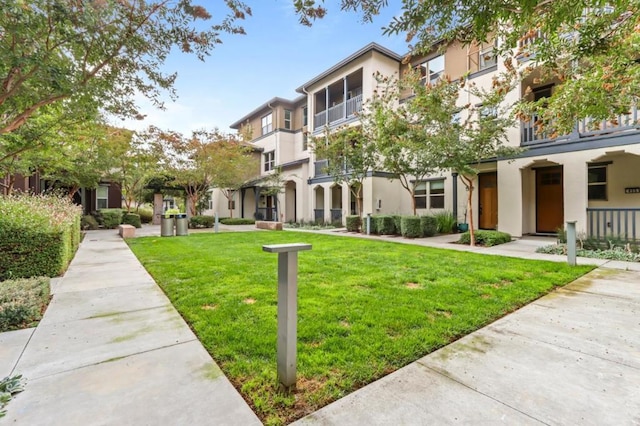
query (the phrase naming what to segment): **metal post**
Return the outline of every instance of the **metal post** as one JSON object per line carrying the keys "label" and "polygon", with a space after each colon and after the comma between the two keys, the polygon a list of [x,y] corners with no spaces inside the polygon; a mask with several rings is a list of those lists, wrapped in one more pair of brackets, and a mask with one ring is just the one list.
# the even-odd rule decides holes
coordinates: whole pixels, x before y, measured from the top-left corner
{"label": "metal post", "polygon": [[288,391],[295,387],[296,381],[297,357],[297,266],[297,251],[311,250],[312,246],[308,244],[297,243],[295,244],[263,245],[263,252],[278,253],[278,289],[277,322],[278,326],[277,339],[277,377],[283,388]]}
{"label": "metal post", "polygon": [[567,248],[568,264],[572,266],[576,266],[576,221],[566,221],[567,229],[567,234],[566,232],[567,240]]}
{"label": "metal post", "polygon": [[366,224],[367,232],[366,230],[367,235],[370,235],[371,225],[371,213],[368,213],[367,216]]}
{"label": "metal post", "polygon": [[217,233],[218,233],[219,229],[219,219],[218,214],[219,213],[215,212],[214,217],[214,232]]}

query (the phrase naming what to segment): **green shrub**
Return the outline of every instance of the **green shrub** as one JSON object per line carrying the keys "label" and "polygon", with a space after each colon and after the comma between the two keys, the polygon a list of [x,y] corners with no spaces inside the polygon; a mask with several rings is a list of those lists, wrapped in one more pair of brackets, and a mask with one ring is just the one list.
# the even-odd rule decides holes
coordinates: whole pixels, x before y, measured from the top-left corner
{"label": "green shrub", "polygon": [[114,229],[118,227],[122,223],[123,213],[123,209],[102,209],[98,211],[102,220],[102,224],[105,228],[110,229]]}
{"label": "green shrub", "polygon": [[84,215],[81,220],[81,228],[84,230],[95,230],[99,229],[99,224],[93,215]]}
{"label": "green shrub", "polygon": [[40,320],[45,309],[49,301],[49,278],[41,277],[35,278],[0,281],[0,332],[30,327],[34,326],[36,322]]}
{"label": "green shrub", "polygon": [[[476,244],[488,247],[506,243],[511,241],[511,235],[508,233],[490,230],[475,230],[475,236]],[[463,244],[470,244],[470,232],[467,231],[460,236],[458,243]]]}
{"label": "green shrub", "polygon": [[147,209],[139,208],[136,213],[140,216],[141,223],[152,223],[153,219],[153,212],[151,209]]}
{"label": "green shrub", "polygon": [[214,227],[215,221],[215,216],[192,216],[189,221],[189,228],[210,228]]}
{"label": "green shrub", "polygon": [[437,224],[437,233],[453,233],[455,230],[457,225],[457,221],[452,212],[447,210],[438,212],[433,215],[435,217]]}
{"label": "green shrub", "polygon": [[225,225],[250,225],[255,224],[255,220],[254,219],[244,218],[225,218],[223,219],[219,219],[219,222]]}
{"label": "green shrub", "polygon": [[57,276],[65,271],[79,245],[80,237],[81,208],[73,205],[69,199],[52,196],[38,196],[20,195],[12,197],[0,197],[0,258],[0,280],[12,278],[27,278],[37,276]]}
{"label": "green shrub", "polygon": [[434,216],[430,215],[426,215],[420,217],[421,228],[423,237],[431,237],[436,234],[438,225],[437,220]]}
{"label": "green shrub", "polygon": [[396,232],[395,229],[395,225],[394,218],[391,216],[385,215],[375,216],[375,225],[376,233],[380,235],[392,235]]}
{"label": "green shrub", "polygon": [[392,216],[394,223],[394,233],[397,235],[401,235],[401,220],[402,216],[400,215],[392,215]]}
{"label": "green shrub", "polygon": [[141,219],[140,215],[133,213],[124,213],[122,217],[122,224],[128,224],[133,226],[137,228],[141,228]]}
{"label": "green shrub", "polygon": [[346,227],[347,231],[352,232],[359,232],[361,227],[362,223],[361,217],[358,215],[350,215],[346,217]]}
{"label": "green shrub", "polygon": [[406,238],[418,238],[422,236],[421,218],[417,216],[403,216],[401,219],[401,235]]}

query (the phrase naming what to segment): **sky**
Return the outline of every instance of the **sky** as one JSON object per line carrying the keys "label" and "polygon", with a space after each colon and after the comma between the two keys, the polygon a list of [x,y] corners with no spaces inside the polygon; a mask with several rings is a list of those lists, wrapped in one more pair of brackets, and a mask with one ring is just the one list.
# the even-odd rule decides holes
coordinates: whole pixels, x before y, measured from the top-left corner
{"label": "sky", "polygon": [[[293,0],[244,0],[251,6],[253,14],[242,23],[247,35],[221,34],[223,43],[215,47],[211,54],[203,63],[193,55],[174,52],[168,57],[163,71],[179,73],[175,85],[178,97],[174,103],[166,95],[165,110],[158,110],[142,97],[138,103],[146,118],[141,121],[118,121],[113,124],[138,131],[152,124],[164,130],[173,130],[188,135],[194,130],[219,128],[224,131],[231,131],[228,126],[273,97],[293,99],[299,96],[295,89],[371,42],[375,42],[402,55],[408,50],[404,36],[384,36],[382,29],[400,10],[400,0],[389,0],[389,6],[371,23],[364,24],[359,14],[343,12],[339,9],[340,0],[325,0],[328,15],[309,28],[299,24],[293,6]],[[200,0],[200,4],[206,5],[214,19],[227,11],[221,0]]]}

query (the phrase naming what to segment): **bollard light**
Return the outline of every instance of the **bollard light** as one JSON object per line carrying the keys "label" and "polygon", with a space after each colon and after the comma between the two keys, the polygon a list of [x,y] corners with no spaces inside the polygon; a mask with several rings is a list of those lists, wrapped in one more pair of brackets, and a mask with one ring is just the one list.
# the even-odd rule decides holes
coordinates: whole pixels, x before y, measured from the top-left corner
{"label": "bollard light", "polygon": [[218,214],[219,213],[215,212],[214,217],[214,232],[217,233],[218,233],[219,225],[219,221]]}
{"label": "bollard light", "polygon": [[283,388],[288,391],[295,387],[296,381],[297,357],[297,271],[298,267],[297,256],[297,251],[311,250],[311,244],[296,243],[292,244],[263,245],[263,252],[278,253],[278,270],[277,335],[277,377]]}
{"label": "bollard light", "polygon": [[566,237],[568,264],[572,266],[576,266],[576,221],[566,221],[567,228]]}

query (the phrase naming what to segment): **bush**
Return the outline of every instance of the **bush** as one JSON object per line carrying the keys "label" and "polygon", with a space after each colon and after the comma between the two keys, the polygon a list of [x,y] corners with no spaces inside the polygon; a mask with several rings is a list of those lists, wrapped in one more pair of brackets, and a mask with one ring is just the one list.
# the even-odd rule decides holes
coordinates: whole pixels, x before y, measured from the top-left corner
{"label": "bush", "polygon": [[223,219],[219,219],[219,222],[225,225],[251,225],[255,224],[255,220],[254,219],[242,218],[225,218]]}
{"label": "bush", "polygon": [[179,209],[175,208],[170,208],[172,209],[167,209],[163,214],[164,217],[171,217],[181,213]]}
{"label": "bush", "polygon": [[[511,235],[507,233],[503,232],[488,230],[476,230],[475,233],[476,244],[488,247],[506,243],[511,241]],[[470,234],[468,231],[460,235],[458,243],[463,244],[470,244]]]}
{"label": "bush", "polygon": [[[395,225],[394,220],[392,216],[385,215],[375,216],[375,225],[376,233],[380,235],[392,235],[396,232],[395,229]],[[372,219],[373,222],[373,216]]]}
{"label": "bush", "polygon": [[99,224],[95,217],[91,215],[83,215],[81,221],[81,229],[84,230],[96,230],[99,228]]}
{"label": "bush", "polygon": [[0,281],[0,332],[31,327],[40,320],[49,300],[50,293],[49,288],[49,278],[41,277],[34,278]]}
{"label": "bush", "polygon": [[122,224],[126,224],[131,225],[137,228],[141,228],[141,219],[140,215],[133,213],[124,213],[122,217]]}
{"label": "bush", "polygon": [[98,211],[102,220],[102,224],[105,228],[110,229],[114,229],[118,227],[122,223],[123,215],[123,209],[102,209]]}
{"label": "bush", "polygon": [[189,228],[213,228],[215,221],[215,216],[192,216],[189,221]]}
{"label": "bush", "polygon": [[141,223],[152,223],[153,219],[153,211],[149,209],[139,209],[138,208],[137,213],[140,217]]}
{"label": "bush", "polygon": [[0,280],[41,276],[57,276],[65,271],[79,245],[80,239],[81,207],[74,205],[67,197],[18,195],[13,197],[0,197],[0,258]]}
{"label": "bush", "polygon": [[402,216],[400,215],[392,215],[392,216],[394,223],[394,233],[397,235],[401,235],[401,220]]}
{"label": "bush", "polygon": [[346,217],[346,227],[347,231],[352,232],[359,232],[361,227],[362,223],[361,217],[358,215],[350,215]]}
{"label": "bush", "polygon": [[436,218],[437,228],[436,233],[451,233],[455,232],[457,224],[457,220],[456,219],[451,211],[442,211],[434,214],[435,220]]}
{"label": "bush", "polygon": [[417,216],[403,216],[401,219],[401,235],[406,238],[417,238],[422,236],[421,218]]}
{"label": "bush", "polygon": [[437,227],[438,225],[437,220],[434,216],[430,215],[420,216],[420,221],[422,233],[422,237],[431,237],[435,235],[437,231]]}

